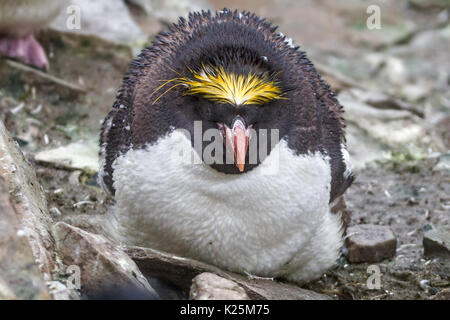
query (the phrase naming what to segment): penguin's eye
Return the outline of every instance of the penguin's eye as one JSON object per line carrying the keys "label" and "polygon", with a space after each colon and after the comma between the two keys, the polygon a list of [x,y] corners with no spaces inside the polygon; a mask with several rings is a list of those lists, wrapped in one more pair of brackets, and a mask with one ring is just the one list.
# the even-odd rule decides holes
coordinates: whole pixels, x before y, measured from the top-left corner
{"label": "penguin's eye", "polygon": [[163,83],[157,90],[161,89],[167,85],[172,84],[169,88],[156,98],[155,102],[171,89],[181,85],[186,87],[185,95],[196,95],[215,102],[234,105],[234,106],[251,105],[261,105],[270,101],[280,99],[286,99],[283,95],[283,91],[280,85],[276,79],[276,75],[266,75],[268,74],[257,75],[252,73],[246,74],[238,74],[231,72],[227,72],[222,66],[218,67],[205,66],[203,63],[200,71],[193,71],[189,69],[191,73],[191,77],[180,77],[169,80]]}

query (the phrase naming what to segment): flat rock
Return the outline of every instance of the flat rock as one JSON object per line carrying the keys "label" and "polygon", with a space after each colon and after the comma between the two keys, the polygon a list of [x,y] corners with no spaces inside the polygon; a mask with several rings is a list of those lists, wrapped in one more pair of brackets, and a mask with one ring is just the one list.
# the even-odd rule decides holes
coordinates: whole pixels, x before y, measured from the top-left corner
{"label": "flat rock", "polygon": [[24,157],[17,144],[11,137],[6,130],[2,122],[0,120],[0,177],[3,177],[6,188],[9,190],[9,200],[15,214],[17,222],[12,224],[20,227],[20,233],[28,240],[37,265],[47,281],[52,280],[52,273],[55,267],[54,243],[49,231],[53,222],[47,208],[46,198],[33,170]]}
{"label": "flat rock", "polygon": [[431,228],[425,228],[423,239],[424,253],[425,256],[438,256],[450,258],[450,226],[442,227],[431,226]]}
{"label": "flat rock", "polygon": [[328,300],[332,299],[331,297],[298,287],[297,285],[260,278],[251,278],[222,270],[214,266],[195,260],[181,257],[160,251],[148,248],[136,247],[127,247],[125,251],[136,263],[144,275],[148,278],[156,278],[166,282],[182,291],[189,292],[194,277],[205,272],[213,273],[223,278],[233,281],[244,289],[249,298],[253,300]]}
{"label": "flat rock", "polygon": [[155,299],[159,297],[139,270],[135,263],[119,248],[114,244],[103,236],[90,233],[62,222],[58,222],[53,228],[53,235],[55,239],[57,247],[57,251],[63,263],[67,266],[74,266],[80,270],[80,288],[82,295],[89,298],[106,297],[110,298],[123,297],[121,291],[127,291],[142,298]]}
{"label": "flat rock", "polygon": [[8,188],[4,179],[0,175],[0,300],[9,299],[49,299],[50,297],[43,276],[36,263],[29,243],[21,227],[14,208],[10,201]]}
{"label": "flat rock", "polygon": [[347,238],[348,258],[351,263],[367,262],[379,262],[385,259],[390,259],[395,255],[397,242],[396,238],[390,227],[377,225],[365,224],[352,226],[347,229],[347,234],[350,236]]}
{"label": "flat rock", "polygon": [[93,172],[98,172],[99,168],[98,154],[99,150],[98,143],[95,141],[89,141],[79,140],[81,141],[74,142],[67,145],[58,147],[53,149],[44,150],[39,152],[35,155],[35,160],[41,162],[53,164],[59,167],[66,167],[70,169],[74,169],[87,170]]}
{"label": "flat rock", "polygon": [[244,289],[235,282],[216,275],[217,274],[206,272],[198,275],[192,280],[192,284],[189,297],[192,300],[248,300],[249,298]]}

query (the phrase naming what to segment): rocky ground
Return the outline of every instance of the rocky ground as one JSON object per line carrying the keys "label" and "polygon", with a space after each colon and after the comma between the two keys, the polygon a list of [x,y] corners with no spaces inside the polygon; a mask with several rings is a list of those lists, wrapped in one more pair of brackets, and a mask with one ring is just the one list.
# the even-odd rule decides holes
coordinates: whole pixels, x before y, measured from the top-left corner
{"label": "rocky ground", "polygon": [[[102,5],[95,2],[82,18],[83,29],[67,31],[64,14],[38,36],[50,56],[51,72],[44,73],[5,59],[0,60],[0,117],[9,133],[2,132],[0,144],[0,231],[0,269],[0,298],[73,298],[103,296],[95,289],[112,278],[135,294],[137,287],[142,297],[156,297],[152,287],[164,298],[189,298],[208,297],[319,299],[448,299],[450,295],[450,255],[449,251],[450,201],[450,69],[450,28],[447,1],[369,1],[381,7],[381,30],[368,30],[366,25],[368,1],[306,1],[270,0],[244,2],[231,0],[181,1],[114,0],[106,2],[108,16],[98,23],[93,22]],[[337,265],[319,279],[300,287],[262,279],[250,279],[196,262],[141,248],[119,248],[97,234],[103,232],[96,223],[113,203],[96,184],[98,165],[98,132],[101,121],[111,107],[117,89],[132,57],[176,16],[185,15],[190,9],[224,7],[246,9],[267,17],[305,50],[318,69],[338,93],[338,98],[345,107],[349,148],[355,167],[356,181],[346,194],[347,209],[351,214],[351,225],[370,224],[390,227],[396,238],[394,257],[375,262],[352,262],[346,247]],[[370,289],[367,283],[370,265],[377,265],[382,273],[379,289]],[[81,265],[81,291],[73,285],[69,265]],[[15,140],[31,166],[24,162],[9,136]],[[205,283],[213,283],[216,290],[204,292]],[[10,243],[20,243],[12,259]],[[37,266],[29,267],[31,254],[38,260]],[[29,248],[23,238],[24,233],[31,239]],[[72,1],[86,7],[89,1]],[[17,270],[13,277],[4,270]]]}

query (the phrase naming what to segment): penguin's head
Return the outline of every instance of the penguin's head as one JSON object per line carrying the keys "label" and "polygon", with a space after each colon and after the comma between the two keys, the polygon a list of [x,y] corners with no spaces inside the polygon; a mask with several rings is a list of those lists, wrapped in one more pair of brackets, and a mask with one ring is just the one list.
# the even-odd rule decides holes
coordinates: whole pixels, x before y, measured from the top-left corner
{"label": "penguin's head", "polygon": [[[207,130],[215,130],[220,134],[224,151],[220,160],[210,163],[214,169],[228,173],[238,173],[250,170],[260,162],[266,154],[256,154],[256,162],[249,161],[249,141],[258,143],[258,138],[269,140],[273,129],[286,128],[289,84],[286,78],[289,73],[276,49],[264,40],[263,36],[255,30],[249,29],[234,20],[224,25],[212,25],[203,36],[193,39],[179,52],[180,56],[167,69],[164,77],[158,79],[161,83],[145,103],[162,107],[169,106],[177,116],[175,128],[187,129],[193,139],[199,134],[193,126],[195,122],[201,123],[202,137]],[[202,155],[206,156],[203,151],[210,142],[202,138]],[[227,160],[227,151],[232,153],[232,161]],[[263,135],[259,134],[264,129]]]}
{"label": "penguin's head", "polygon": [[[223,140],[224,151],[222,161],[210,164],[213,168],[226,173],[239,173],[248,171],[257,166],[270,151],[272,129],[278,130],[278,138],[289,131],[290,109],[296,99],[290,94],[296,86],[295,79],[297,70],[296,49],[290,46],[283,35],[275,33],[275,28],[265,21],[247,13],[238,13],[225,10],[213,16],[205,12],[192,15],[188,21],[181,19],[180,23],[173,26],[169,33],[159,35],[152,47],[141,55],[141,59],[153,57],[156,61],[143,72],[134,92],[134,104],[135,114],[140,116],[132,123],[143,133],[154,125],[156,113],[160,114],[159,127],[164,123],[176,129],[187,129],[191,134],[191,139],[195,138],[194,122],[202,122],[202,134],[211,129],[218,130]],[[257,153],[255,162],[249,160],[249,140],[258,144],[261,137],[267,147],[267,153]],[[233,152],[233,164],[226,160],[227,152]],[[202,145],[204,149],[211,141],[203,140]],[[142,114],[152,114],[151,121]]]}
{"label": "penguin's head", "polygon": [[[226,48],[220,52],[216,52],[213,61],[203,62],[194,70],[189,68],[188,75],[177,78],[172,82],[177,82],[182,88],[181,98],[184,102],[184,108],[190,110],[188,121],[196,120],[202,124],[202,134],[211,129],[219,132],[222,139],[223,150],[232,153],[233,164],[228,161],[224,152],[221,161],[211,163],[215,169],[229,173],[244,172],[247,162],[247,170],[258,163],[249,161],[248,151],[250,140],[257,143],[259,130],[263,128],[272,129],[281,127],[280,110],[282,102],[277,100],[288,99],[284,96],[286,91],[277,75],[269,66],[265,66],[263,58],[258,56],[258,52],[244,51],[241,56],[231,56],[232,51],[236,52],[235,48]],[[253,58],[246,61],[245,57],[253,54]],[[206,147],[206,139],[201,146]],[[194,127],[194,135],[197,134]]]}

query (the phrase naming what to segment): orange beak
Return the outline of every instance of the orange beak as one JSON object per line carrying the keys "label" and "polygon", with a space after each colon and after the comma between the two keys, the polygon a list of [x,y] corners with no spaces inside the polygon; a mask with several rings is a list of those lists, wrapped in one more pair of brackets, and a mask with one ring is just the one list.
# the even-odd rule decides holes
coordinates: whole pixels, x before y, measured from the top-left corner
{"label": "orange beak", "polygon": [[243,120],[239,117],[234,120],[231,130],[228,126],[220,124],[220,128],[222,129],[224,140],[225,145],[227,149],[227,152],[232,152],[234,155],[234,162],[240,172],[244,172],[246,156],[249,143],[249,130],[252,126],[246,128]]}
{"label": "orange beak", "polygon": [[233,127],[234,154],[235,164],[238,168],[240,172],[243,172],[245,167],[245,162],[248,145],[249,138],[246,132],[246,128],[240,124],[235,124]]}

